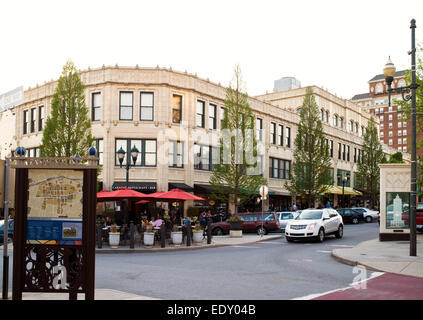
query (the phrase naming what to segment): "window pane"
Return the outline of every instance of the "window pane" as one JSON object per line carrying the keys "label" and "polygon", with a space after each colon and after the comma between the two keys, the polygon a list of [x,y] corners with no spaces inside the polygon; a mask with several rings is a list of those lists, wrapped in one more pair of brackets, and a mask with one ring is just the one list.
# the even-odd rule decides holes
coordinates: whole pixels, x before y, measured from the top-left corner
{"label": "window pane", "polygon": [[120,108],[120,119],[125,120],[132,120],[132,107],[128,107],[122,106]]}
{"label": "window pane", "polygon": [[153,108],[151,107],[141,107],[141,120],[153,120]]}
{"label": "window pane", "polygon": [[[138,166],[142,165],[142,141],[140,140],[130,140],[130,149],[131,149],[135,146],[138,150],[139,152],[137,157],[136,164]],[[132,157],[131,153],[131,150],[129,150],[129,152],[128,156],[131,162],[132,165],[133,163]]]}
{"label": "window pane", "polygon": [[94,108],[94,113],[93,117],[94,116],[93,120],[95,121],[99,121],[101,116],[101,110],[98,106],[98,108]]}
{"label": "window pane", "polygon": [[120,95],[120,102],[121,106],[132,106],[133,104],[133,94],[128,92],[121,92]]}
{"label": "window pane", "polygon": [[156,164],[156,154],[154,153],[146,153],[145,156],[145,165],[148,166],[155,166]]}
{"label": "window pane", "polygon": [[141,106],[144,106],[153,107],[153,97],[154,97],[153,93],[141,93]]}
{"label": "window pane", "polygon": [[100,107],[101,105],[101,93],[94,93],[92,97],[93,97],[93,107]]}
{"label": "window pane", "polygon": [[[116,165],[119,165],[119,160],[117,152],[122,146],[122,149],[126,152],[127,152],[127,140],[119,139],[117,139],[116,142],[116,148],[115,152],[116,154],[115,161]],[[126,164],[126,153],[122,163],[122,164]]]}
{"label": "window pane", "polygon": [[145,143],[146,152],[154,152],[155,154],[156,150],[156,140],[146,140]]}

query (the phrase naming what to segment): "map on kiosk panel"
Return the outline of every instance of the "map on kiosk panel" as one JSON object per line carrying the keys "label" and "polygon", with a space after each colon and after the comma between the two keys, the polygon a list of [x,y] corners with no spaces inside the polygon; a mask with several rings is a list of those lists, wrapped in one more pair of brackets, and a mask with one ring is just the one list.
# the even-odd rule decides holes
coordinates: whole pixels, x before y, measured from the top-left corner
{"label": "map on kiosk panel", "polygon": [[82,219],[82,203],[83,193],[82,189],[83,183],[83,172],[74,170],[49,170],[33,169],[28,171],[29,187],[28,212],[28,218],[63,218]]}

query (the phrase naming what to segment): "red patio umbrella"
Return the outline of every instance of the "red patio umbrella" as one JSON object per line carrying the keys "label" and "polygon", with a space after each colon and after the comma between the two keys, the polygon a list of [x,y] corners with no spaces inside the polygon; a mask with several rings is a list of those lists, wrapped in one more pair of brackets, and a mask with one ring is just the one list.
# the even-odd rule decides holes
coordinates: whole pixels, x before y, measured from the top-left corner
{"label": "red patio umbrella", "polygon": [[161,194],[155,195],[151,198],[153,198],[159,201],[162,200],[166,201],[170,201],[174,200],[176,201],[181,200],[179,201],[192,200],[197,200],[202,201],[206,200],[202,198],[189,193],[179,189],[172,189],[171,191],[165,192]]}
{"label": "red patio umbrella", "polygon": [[149,197],[145,194],[128,188],[121,188],[119,189],[114,191],[97,193],[97,201],[113,201],[125,199],[139,199]]}
{"label": "red patio umbrella", "polygon": [[141,200],[135,203],[136,205],[141,204],[149,203],[152,201],[146,200]]}

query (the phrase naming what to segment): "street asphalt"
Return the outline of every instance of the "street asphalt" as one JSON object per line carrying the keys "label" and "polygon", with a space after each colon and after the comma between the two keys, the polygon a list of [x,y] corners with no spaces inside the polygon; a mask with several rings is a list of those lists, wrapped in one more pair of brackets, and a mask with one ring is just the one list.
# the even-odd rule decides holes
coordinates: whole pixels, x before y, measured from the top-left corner
{"label": "street asphalt", "polygon": [[[346,225],[343,239],[329,237],[322,243],[311,242],[287,243],[284,238],[251,244],[188,251],[160,252],[149,254],[142,253],[101,255],[96,255],[96,288],[112,289],[158,299],[241,299],[270,300],[290,299],[329,291],[345,287],[352,283],[357,275],[352,267],[335,261],[331,256],[332,249],[352,247],[363,241],[378,237],[378,223],[362,223],[358,225]],[[368,277],[373,271],[368,271]]]}

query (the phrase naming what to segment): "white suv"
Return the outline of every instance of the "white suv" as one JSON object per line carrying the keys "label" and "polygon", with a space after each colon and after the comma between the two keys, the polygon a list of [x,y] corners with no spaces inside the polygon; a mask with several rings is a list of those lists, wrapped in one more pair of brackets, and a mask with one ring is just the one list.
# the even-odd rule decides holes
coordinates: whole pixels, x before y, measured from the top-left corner
{"label": "white suv", "polygon": [[333,234],[338,238],[342,238],[343,234],[343,220],[336,210],[328,208],[322,209],[311,209],[303,210],[296,219],[290,220],[286,226],[285,233],[286,240],[289,242],[296,239],[314,238],[320,242],[324,241],[325,236]]}

